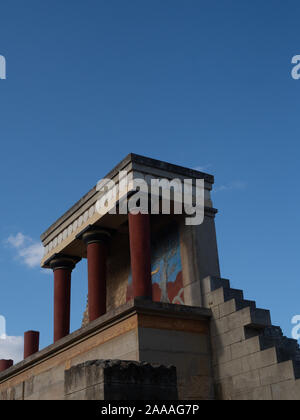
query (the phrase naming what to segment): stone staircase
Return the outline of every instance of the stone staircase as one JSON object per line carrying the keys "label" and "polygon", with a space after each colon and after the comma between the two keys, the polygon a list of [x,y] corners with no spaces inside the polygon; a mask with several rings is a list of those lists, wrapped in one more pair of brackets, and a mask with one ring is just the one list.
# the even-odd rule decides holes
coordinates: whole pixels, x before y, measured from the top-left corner
{"label": "stone staircase", "polygon": [[284,336],[280,327],[272,325],[269,311],[264,309],[256,308],[256,302],[244,299],[243,291],[231,288],[229,280],[219,278],[209,277],[202,281],[202,290],[204,305],[212,310],[213,316],[211,323],[211,342],[213,358],[213,371],[215,383],[216,398],[230,400],[242,399],[247,400],[270,400],[289,399],[296,400],[300,399],[300,348],[297,341]]}

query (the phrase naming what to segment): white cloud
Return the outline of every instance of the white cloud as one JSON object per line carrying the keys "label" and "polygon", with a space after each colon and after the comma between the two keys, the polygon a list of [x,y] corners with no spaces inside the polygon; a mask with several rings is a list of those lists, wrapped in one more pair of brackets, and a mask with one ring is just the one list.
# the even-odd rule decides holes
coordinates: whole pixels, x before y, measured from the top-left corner
{"label": "white cloud", "polygon": [[241,181],[235,181],[230,183],[217,186],[213,189],[213,192],[218,192],[236,190],[244,190],[246,187],[246,183],[245,183]]}
{"label": "white cloud", "polygon": [[19,336],[20,337],[10,336],[1,336],[0,339],[0,359],[10,359],[14,361],[14,363],[17,363],[23,360],[23,337]]}
{"label": "white cloud", "polygon": [[28,236],[23,235],[22,233],[19,233],[15,235],[10,235],[6,241],[6,242],[17,251],[17,257],[21,259],[24,264],[31,268],[40,267],[40,262],[44,254],[44,249],[41,243],[34,240]]}
{"label": "white cloud", "polygon": [[208,169],[212,167],[211,163],[206,165],[201,166],[197,166],[193,168],[194,170],[202,172],[206,172]]}
{"label": "white cloud", "polygon": [[36,243],[26,247],[20,249],[19,254],[27,266],[31,267],[31,268],[39,266],[44,253],[44,251],[43,247],[40,243]]}
{"label": "white cloud", "polygon": [[16,248],[18,248],[24,245],[25,241],[25,237],[22,233],[18,233],[18,234],[14,236],[12,235],[8,237],[7,242],[12,246]]}
{"label": "white cloud", "polygon": [[13,360],[15,364],[23,359],[23,337],[19,336],[18,337],[12,336],[6,336],[6,320],[4,316],[0,315],[0,359]]}

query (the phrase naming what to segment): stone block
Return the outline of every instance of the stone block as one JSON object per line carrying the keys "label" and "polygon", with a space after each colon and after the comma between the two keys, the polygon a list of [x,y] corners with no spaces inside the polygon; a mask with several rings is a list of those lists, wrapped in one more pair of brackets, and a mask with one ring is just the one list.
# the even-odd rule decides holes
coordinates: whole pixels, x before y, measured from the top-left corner
{"label": "stone block", "polygon": [[256,401],[269,401],[273,399],[272,396],[272,391],[270,386],[263,386],[265,387],[260,387],[253,390],[249,392],[239,393],[235,395],[233,395],[232,400],[239,401],[237,400]]}
{"label": "stone block", "polygon": [[202,294],[205,295],[215,290],[223,287],[226,288],[230,288],[230,284],[229,280],[216,277],[210,277],[210,276],[203,279],[202,280],[201,286]]}
{"label": "stone block", "polygon": [[147,350],[174,352],[183,352],[190,353],[207,354],[209,351],[209,340],[207,335],[189,332],[179,331],[165,330],[154,328],[139,328],[139,347],[140,351]]}
{"label": "stone block", "polygon": [[277,353],[275,348],[272,348],[262,351],[246,356],[241,359],[242,361],[242,367],[244,372],[245,372],[262,368],[276,364],[278,362],[277,357]]}
{"label": "stone block", "polygon": [[217,319],[212,319],[210,323],[210,326],[211,336],[215,336],[223,334],[229,331],[228,317],[223,317],[225,318]]}
{"label": "stone block", "polygon": [[218,306],[215,306],[211,308],[212,316],[213,319],[219,319],[220,317],[220,305],[216,305]]}
{"label": "stone block", "polygon": [[200,281],[196,281],[191,283],[184,286],[184,296],[185,304],[191,306],[202,306],[202,298]]}
{"label": "stone block", "polygon": [[300,400],[300,380],[296,380],[292,379],[287,381],[276,383],[278,384],[272,384],[271,387],[274,401],[275,400],[279,400],[277,401],[284,400]]}
{"label": "stone block", "polygon": [[229,329],[233,329],[237,328],[241,326],[255,325],[263,325],[268,326],[271,322],[270,316],[270,312],[266,310],[257,308],[258,309],[253,309],[250,307],[246,307],[228,316],[228,325]]}
{"label": "stone block", "polygon": [[233,379],[232,377],[228,377],[220,380],[215,381],[215,395],[217,400],[231,400],[232,395],[233,391]]}
{"label": "stone block", "polygon": [[212,362],[214,366],[220,364],[228,362],[232,360],[231,346],[229,346],[222,348],[218,348],[213,351],[212,360]]}
{"label": "stone block", "polygon": [[8,400],[23,400],[24,398],[24,384],[22,381],[21,383],[16,385],[12,387],[7,389],[6,394]]}
{"label": "stone block", "polygon": [[0,401],[4,401],[8,400],[8,390],[3,390],[5,391],[1,391],[0,394]]}
{"label": "stone block", "polygon": [[24,384],[24,399],[28,399],[34,392],[34,378],[32,375],[32,377],[25,381]]}
{"label": "stone block", "polygon": [[211,339],[213,350],[223,348],[228,346],[232,344],[241,342],[245,340],[245,334],[244,329],[243,327],[239,327],[239,328],[229,331],[226,333],[216,336]]}
{"label": "stone block", "polygon": [[65,400],[73,399],[98,400],[102,399],[109,400],[147,400],[178,399],[176,367],[172,366],[167,367],[162,365],[131,361],[109,360],[97,360],[87,362],[71,368],[65,371]]}
{"label": "stone block", "polygon": [[206,376],[196,375],[190,377],[184,384],[185,399],[190,400],[212,400],[215,398],[214,389],[214,385],[211,376]]}
{"label": "stone block", "polygon": [[238,360],[232,360],[228,362],[218,365],[214,367],[214,375],[217,380],[222,379],[226,377],[233,377],[233,376],[241,374],[243,371],[242,360],[240,359],[236,359]]}
{"label": "stone block", "polygon": [[261,385],[259,372],[257,369],[256,371],[252,371],[240,374],[240,375],[235,376],[232,378],[233,382],[233,394],[241,393],[249,391],[251,391],[256,388],[257,388]]}
{"label": "stone block", "polygon": [[232,358],[234,359],[243,357],[247,355],[255,353],[260,351],[260,341],[258,336],[251,338],[244,341],[232,344],[231,347]]}
{"label": "stone block", "polygon": [[236,312],[236,302],[235,298],[220,304],[219,307],[219,314],[220,318],[224,317],[233,313]]}
{"label": "stone block", "polygon": [[211,374],[212,367],[211,364],[210,355],[193,354],[191,353],[174,352],[170,353],[169,352],[149,351],[142,351],[140,355],[141,360],[146,360],[151,363],[155,363],[167,365],[171,364],[177,367],[177,378],[188,377],[194,375],[206,375]]}
{"label": "stone block", "polygon": [[263,385],[275,384],[279,382],[288,381],[286,380],[294,379],[294,371],[293,362],[291,361],[286,361],[288,362],[279,363],[260,369],[260,373],[261,383]]}

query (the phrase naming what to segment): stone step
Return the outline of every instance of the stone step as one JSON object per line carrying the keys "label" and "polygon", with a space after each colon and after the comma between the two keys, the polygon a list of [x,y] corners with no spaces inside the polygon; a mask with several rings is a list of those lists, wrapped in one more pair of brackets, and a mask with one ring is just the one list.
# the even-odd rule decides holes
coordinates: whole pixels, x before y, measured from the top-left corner
{"label": "stone step", "polygon": [[239,289],[227,288],[223,288],[224,296],[224,302],[226,302],[229,300],[234,299],[232,298],[239,300],[244,300],[244,296],[243,291]]}
{"label": "stone step", "polygon": [[258,337],[259,338],[260,346],[260,347],[262,351],[273,347],[276,347],[276,341],[271,337],[267,337],[263,335],[259,335]]}
{"label": "stone step", "polygon": [[259,329],[264,326],[265,327],[271,326],[271,318],[270,311],[265,309],[257,308],[253,310],[251,310],[251,323],[247,325],[246,326]]}
{"label": "stone step", "polygon": [[238,289],[227,288],[221,287],[203,296],[204,304],[205,306],[211,308],[215,306],[220,305],[232,299],[243,300],[243,291]]}
{"label": "stone step", "polygon": [[209,286],[207,286],[208,293],[218,289],[224,287],[222,288],[230,289],[230,281],[226,279],[214,277],[209,277],[211,278],[207,278],[209,282]]}
{"label": "stone step", "polygon": [[300,361],[300,349],[299,346],[296,352],[295,359],[295,361]]}
{"label": "stone step", "polygon": [[219,317],[221,318],[227,316],[231,314],[247,307],[251,307],[253,309],[257,308],[256,307],[256,302],[254,301],[233,298],[233,299],[230,300],[225,302],[224,303],[219,305]]}
{"label": "stone step", "polygon": [[278,352],[279,357],[281,361],[288,360],[300,361],[299,360],[297,352],[299,350],[297,341],[285,337],[285,340],[282,341],[275,344]]}
{"label": "stone step", "polygon": [[[284,362],[291,361],[293,364],[296,379],[300,379],[300,349],[297,340],[292,339],[284,336],[280,327],[271,326],[260,332],[258,336],[260,345],[261,351],[269,349],[274,347],[276,351],[278,363],[282,363]],[[260,330],[253,329],[252,333],[253,335]],[[244,335],[249,339],[251,334]]]}
{"label": "stone step", "polygon": [[[284,337],[286,340],[286,347],[282,346],[278,344],[278,340],[274,337],[259,335],[258,337],[260,346],[260,350],[263,351],[273,348],[275,349],[278,363],[280,365],[287,362],[291,362],[293,367],[295,379],[300,379],[300,360],[295,359],[295,354],[293,348],[295,349],[295,343],[292,342],[296,340],[294,340]],[[289,350],[289,345],[291,347]],[[244,342],[247,343],[247,340]]]}
{"label": "stone step", "polygon": [[[257,328],[259,327],[263,330],[267,326],[271,324],[270,316],[270,312],[259,308],[255,308],[251,306],[245,306],[245,307],[226,316],[222,317],[218,320],[214,320],[211,325],[212,329],[212,334],[217,335],[230,332],[235,330],[238,328],[242,328],[244,333],[244,328]],[[260,335],[257,331],[254,335]]]}
{"label": "stone step", "polygon": [[236,305],[236,311],[238,311],[247,307],[249,307],[253,310],[257,309],[256,308],[256,302],[254,301],[242,299],[242,300],[235,299]]}
{"label": "stone step", "polygon": [[[212,335],[212,345],[215,355],[214,361],[216,369],[220,372],[220,366],[225,369],[227,362],[229,369],[237,367],[242,363],[247,364],[247,356],[252,364],[254,371],[258,369],[261,363],[261,374],[265,384],[271,383],[276,385],[277,389],[281,383],[287,384],[295,380],[300,380],[300,348],[297,340],[286,337],[279,326],[272,325],[270,311],[265,309],[256,308],[256,302],[244,299],[242,290],[230,288],[229,282],[223,279],[209,279],[209,291],[205,296],[205,304],[212,309],[214,316],[211,329]],[[250,375],[251,379],[256,375]],[[290,395],[287,391],[285,395]]]}
{"label": "stone step", "polygon": [[283,337],[283,333],[281,327],[272,325],[268,327],[264,330],[264,336],[279,337]]}
{"label": "stone step", "polygon": [[295,375],[295,379],[300,379],[300,361],[293,361],[294,371]]}
{"label": "stone step", "polygon": [[266,328],[263,332],[263,336],[272,341],[278,350],[280,360],[289,360],[300,361],[300,348],[297,340],[289,338],[283,335],[282,329],[277,326],[271,326]]}
{"label": "stone step", "polygon": [[223,287],[229,289],[230,287],[230,281],[226,279],[215,277],[211,277],[211,276],[203,279],[201,283],[201,289],[202,295],[206,295],[214,291]]}

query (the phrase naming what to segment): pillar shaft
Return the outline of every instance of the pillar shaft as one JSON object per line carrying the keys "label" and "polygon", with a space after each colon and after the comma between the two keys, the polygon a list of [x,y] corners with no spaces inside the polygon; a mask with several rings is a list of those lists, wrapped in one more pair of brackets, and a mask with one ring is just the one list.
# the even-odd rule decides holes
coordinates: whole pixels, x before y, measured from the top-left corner
{"label": "pillar shaft", "polygon": [[105,242],[97,242],[87,243],[88,274],[88,298],[89,320],[90,322],[98,318],[102,315],[106,313],[106,274],[107,252]]}
{"label": "pillar shaft", "polygon": [[70,309],[71,287],[71,268],[59,268],[54,271],[54,342],[55,342],[69,334],[70,330]]}
{"label": "pillar shaft", "polygon": [[66,256],[58,254],[50,261],[49,266],[54,270],[54,343],[69,334],[70,330],[70,312],[71,290],[71,275],[76,263],[81,259],[74,257]]}
{"label": "pillar shaft", "polygon": [[0,362],[0,372],[2,372],[11,367],[12,365],[13,367],[13,360],[7,360],[1,359]]}
{"label": "pillar shaft", "polygon": [[93,321],[106,313],[106,279],[107,265],[108,243],[111,236],[111,232],[104,228],[97,226],[90,226],[78,235],[78,239],[83,240],[87,247],[88,273],[88,308],[89,322]]}
{"label": "pillar shaft", "polygon": [[133,214],[129,213],[129,229],[130,243],[131,265],[134,298],[139,298],[152,299],[152,290],[151,267],[151,250],[150,227],[150,216],[147,214]]}
{"label": "pillar shaft", "polygon": [[25,359],[30,356],[39,351],[39,337],[40,333],[36,331],[28,331],[24,333],[24,359]]}

